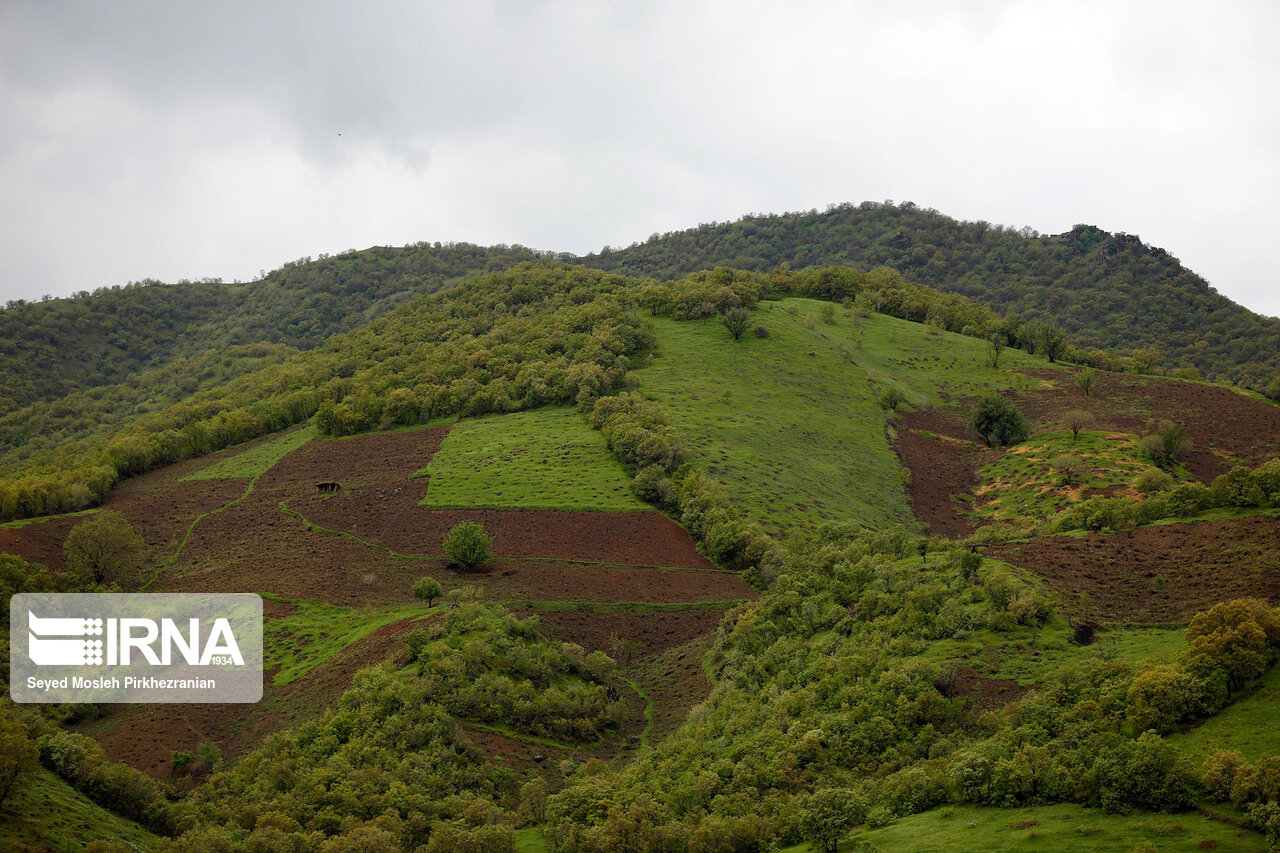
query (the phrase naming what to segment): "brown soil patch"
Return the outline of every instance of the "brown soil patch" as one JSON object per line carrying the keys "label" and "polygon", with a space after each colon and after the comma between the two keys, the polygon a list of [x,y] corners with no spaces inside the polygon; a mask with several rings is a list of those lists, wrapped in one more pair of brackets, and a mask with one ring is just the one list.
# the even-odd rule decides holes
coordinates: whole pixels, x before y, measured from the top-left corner
{"label": "brown soil patch", "polygon": [[566,560],[589,560],[618,564],[714,569],[714,565],[698,554],[686,531],[670,519],[656,512],[588,512],[474,509],[456,510],[424,510],[416,505],[422,494],[361,491],[312,501],[292,501],[289,505],[314,523],[328,529],[341,530],[400,553],[442,558],[446,557],[441,544],[448,530],[463,520],[482,523],[493,539],[493,552],[496,558],[548,558]]}
{"label": "brown soil patch", "polygon": [[527,560],[494,561],[476,573],[449,573],[451,580],[462,582],[483,581],[487,598],[502,600],[523,600],[648,603],[721,601],[752,598],[756,593],[735,574],[720,572],[666,570],[654,568]]}
{"label": "brown soil patch", "polygon": [[1280,604],[1280,520],[1272,515],[1254,515],[1241,518],[1144,527],[1125,534],[1047,537],[1024,544],[994,544],[986,553],[1033,572],[1046,580],[1070,610],[1082,592],[1090,595],[1090,619],[1150,623],[1180,623],[1220,601],[1240,597],[1261,597]]}
{"label": "brown soil patch", "polygon": [[[106,718],[84,724],[80,730],[95,737],[113,759],[123,761],[158,778],[171,777],[170,757],[173,750],[194,750],[198,744],[208,741],[217,744],[229,763],[255,748],[266,736],[321,715],[349,685],[356,671],[393,657],[399,665],[408,662],[402,635],[412,626],[409,619],[377,629],[302,678],[281,687],[272,686],[273,672],[265,673],[263,699],[257,704],[147,704],[112,706]],[[264,600],[264,614],[272,614],[275,603]]]}
{"label": "brown soil patch", "polygon": [[[538,616],[543,634],[565,642],[573,642],[590,651],[598,649],[612,655],[618,654],[614,636],[637,643],[640,649],[634,657],[639,658],[660,654],[670,649],[684,645],[702,635],[715,630],[728,612],[724,610],[694,609],[671,612],[638,613],[629,611],[607,612],[549,610],[517,608],[512,611],[522,618],[532,615]],[[626,659],[618,661],[625,665]]]}
{"label": "brown soil patch", "polygon": [[702,656],[711,648],[714,638],[712,633],[706,633],[685,644],[665,651],[650,663],[638,680],[654,703],[654,726],[650,736],[651,742],[656,743],[673,733],[685,719],[690,709],[707,698],[711,688],[701,666]]}
{"label": "brown soil patch", "polygon": [[[1149,420],[1166,420],[1184,425],[1195,446],[1183,463],[1194,476],[1206,483],[1236,464],[1255,466],[1280,455],[1280,408],[1226,388],[1158,378],[1096,372],[1092,394],[1086,398],[1071,374],[1030,370],[1023,373],[1051,381],[1012,397],[1034,432],[1061,429],[1063,415],[1074,408],[1090,412],[1096,421],[1090,428],[1128,435],[1142,434]],[[953,537],[965,536],[975,528],[963,504],[955,496],[971,494],[979,479],[979,470],[994,461],[1002,451],[985,448],[977,434],[967,430],[968,417],[978,400],[964,397],[951,407],[926,409],[898,416],[895,448],[912,475],[909,496],[914,511],[932,533]]]}
{"label": "brown soil patch", "polygon": [[981,711],[995,710],[1020,699],[1029,689],[1018,684],[1015,680],[991,678],[980,676],[969,667],[960,667],[957,673],[957,678],[953,688],[953,695],[958,698],[974,699],[974,706]]}

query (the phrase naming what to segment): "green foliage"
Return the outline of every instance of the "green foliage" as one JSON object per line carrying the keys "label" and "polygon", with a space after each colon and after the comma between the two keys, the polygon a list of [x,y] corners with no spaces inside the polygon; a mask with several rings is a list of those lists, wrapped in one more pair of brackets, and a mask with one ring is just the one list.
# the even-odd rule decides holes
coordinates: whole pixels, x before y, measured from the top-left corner
{"label": "green foliage", "polygon": [[745,308],[739,306],[728,309],[722,316],[721,320],[736,342],[741,336],[750,326],[750,312]]}
{"label": "green foliage", "polygon": [[210,771],[215,771],[221,768],[223,759],[221,750],[214,742],[202,742],[197,747],[196,755],[205,767]]}
{"label": "green foliage", "polygon": [[190,750],[176,750],[171,753],[170,762],[172,768],[175,773],[181,773],[194,761],[196,756]]}
{"label": "green foliage", "polygon": [[196,471],[184,477],[183,481],[215,479],[254,478],[263,474],[289,453],[299,448],[319,434],[313,426],[289,431],[271,439],[260,442],[249,448]]}
{"label": "green foliage", "polygon": [[1186,632],[1191,658],[1202,658],[1205,666],[1220,669],[1226,673],[1231,687],[1235,689],[1266,672],[1280,651],[1280,620],[1268,603],[1260,599],[1239,599],[1220,603],[1193,618]]}
{"label": "green foliage", "polygon": [[1014,444],[1024,440],[1029,432],[1028,426],[1012,401],[1007,396],[997,393],[992,393],[983,397],[974,411],[969,422],[969,428],[978,432],[989,446],[998,446]]}
{"label": "green foliage", "polygon": [[961,850],[981,850],[990,853],[1023,853],[1028,850],[1076,851],[1080,853],[1112,853],[1137,849],[1154,838],[1160,851],[1215,849],[1259,853],[1267,849],[1263,837],[1223,820],[1194,812],[1178,815],[1175,821],[1139,811],[1126,815],[1108,814],[1073,804],[999,808],[958,805],[904,817],[885,827],[858,835],[884,853],[950,853]]}
{"label": "green foliage", "polygon": [[149,279],[39,303],[11,302],[0,315],[0,337],[9,343],[0,359],[0,412],[39,400],[52,400],[74,391],[119,383],[140,372],[213,350],[259,343],[283,344],[292,349],[313,349],[335,334],[351,330],[412,297],[434,292],[462,275],[502,269],[539,258],[539,254],[519,246],[485,248],[468,244],[418,244],[401,248],[380,247],[316,260],[302,258],[248,284],[231,284],[212,279],[168,285]]}
{"label": "green foliage", "polygon": [[482,507],[581,510],[630,511],[645,508],[632,494],[626,470],[609,452],[601,436],[590,428],[579,413],[567,408],[543,407],[529,411],[464,420],[451,428],[442,445],[423,472],[430,480],[422,505],[427,508]]}
{"label": "green foliage", "polygon": [[[653,345],[629,307],[638,283],[576,267],[523,265],[504,273],[476,278],[447,292],[411,302],[356,330],[329,340],[325,347],[280,358],[185,397],[181,403],[123,404],[114,398],[88,414],[59,405],[55,421],[15,412],[14,431],[0,433],[10,450],[0,456],[0,515],[13,517],[84,508],[102,499],[117,480],[173,461],[222,449],[300,422],[315,415],[321,434],[342,435],[405,420],[406,412],[417,411],[422,419],[516,410],[553,402],[587,402],[616,388],[631,365]],[[390,394],[408,388],[418,402],[407,406],[405,394],[396,394],[396,409],[388,416]]]}
{"label": "green foliage", "polygon": [[1167,421],[1156,424],[1148,424],[1148,434],[1141,439],[1142,446],[1154,463],[1165,468],[1171,468],[1183,459],[1192,447],[1192,442],[1184,427]]}
{"label": "green foliage", "polygon": [[[989,310],[1033,320],[1048,309],[1078,348],[1067,355],[1110,370],[1152,366],[1151,356],[1123,359],[1101,350],[1125,352],[1157,346],[1174,362],[1195,365],[1206,377],[1227,376],[1261,389],[1280,372],[1280,320],[1259,316],[1222,296],[1165,250],[1147,245],[1135,236],[1081,224],[1062,234],[1046,235],[981,221],[961,221],[909,202],[897,204],[867,201],[815,211],[756,216],[654,236],[627,249],[582,257],[585,264],[633,275],[672,279],[719,263],[767,274],[779,289],[807,268],[846,263],[868,269],[879,267],[922,284],[981,301]],[[832,275],[825,287],[837,298],[855,291]],[[1006,329],[1016,346],[1027,346],[1015,327]],[[945,328],[958,332],[965,323],[954,327],[944,319]]]}
{"label": "green foliage", "polygon": [[161,787],[147,775],[124,764],[110,761],[101,747],[92,738],[51,727],[35,739],[40,761],[45,767],[63,778],[99,805],[142,824],[155,832],[167,834],[172,828],[172,813]]}
{"label": "green foliage", "polygon": [[412,593],[413,597],[427,602],[429,607],[434,600],[443,594],[443,589],[440,583],[434,578],[428,576],[421,578],[412,585]]}
{"label": "green foliage", "polygon": [[491,557],[491,541],[483,525],[476,522],[463,521],[459,523],[449,530],[443,542],[443,546],[447,554],[456,562],[468,569],[473,569]]}
{"label": "green foliage", "polygon": [[6,709],[0,707],[0,807],[3,807],[5,801],[21,777],[32,772],[38,765],[39,753],[29,738],[27,726],[8,713]]}
{"label": "green foliage", "polygon": [[63,544],[69,569],[83,584],[130,586],[136,579],[145,545],[124,516],[112,510],[102,510],[81,522],[69,532]]}
{"label": "green foliage", "polygon": [[94,850],[110,853],[155,849],[160,839],[149,830],[97,804],[56,775],[38,765],[21,777],[4,803],[3,819],[0,823],[0,849],[14,853],[43,853],[66,850]]}
{"label": "green foliage", "polygon": [[798,827],[802,835],[824,853],[836,853],[839,843],[848,832],[866,819],[866,804],[854,791],[842,789],[825,789],[816,792],[808,797],[798,816]]}

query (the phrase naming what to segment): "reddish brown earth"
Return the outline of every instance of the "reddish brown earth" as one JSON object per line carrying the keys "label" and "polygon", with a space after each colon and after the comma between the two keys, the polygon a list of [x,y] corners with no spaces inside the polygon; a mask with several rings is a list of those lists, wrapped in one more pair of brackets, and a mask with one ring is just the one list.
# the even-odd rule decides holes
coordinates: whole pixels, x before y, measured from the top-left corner
{"label": "reddish brown earth", "polygon": [[[125,514],[148,543],[157,567],[173,554],[193,521],[202,516],[176,562],[157,577],[153,591],[254,592],[349,606],[405,604],[413,581],[424,575],[436,576],[447,589],[478,583],[492,600],[651,604],[724,601],[755,597],[736,574],[720,571],[698,554],[684,529],[656,512],[617,513],[473,510],[427,511],[417,506],[428,482],[408,476],[426,465],[447,433],[448,427],[307,443],[260,477],[247,495],[248,479],[179,482],[180,478],[244,447],[156,471],[120,485],[107,504]],[[170,777],[170,754],[209,741],[218,744],[229,761],[243,755],[269,734],[320,714],[348,687],[355,670],[402,653],[405,622],[381,628],[304,677],[277,689],[266,674],[263,700],[255,705],[148,705],[112,707],[104,718],[79,725],[99,739],[110,755],[159,777]],[[661,659],[661,674],[639,679],[656,703],[656,732],[669,732],[707,691],[698,658],[726,611],[717,609],[646,613],[519,609],[520,615],[537,614],[547,635],[611,653],[643,673],[642,660]],[[630,714],[624,735],[587,750],[559,751],[496,734],[467,730],[462,733],[481,750],[518,768],[546,767],[567,756],[608,758],[634,745],[644,727],[643,703],[622,685]],[[476,572],[450,571],[440,543],[448,528],[463,519],[481,521],[493,536],[495,558]],[[62,539],[79,518],[64,518],[0,533],[0,543],[33,560],[60,567]],[[283,616],[293,605],[266,600],[267,619]],[[338,495],[316,496],[315,483],[339,482]]]}
{"label": "reddish brown earth", "polygon": [[659,569],[655,568],[530,560],[492,561],[476,573],[448,572],[450,579],[466,582],[473,578],[482,578],[487,598],[502,600],[520,600],[651,603],[724,601],[754,597],[755,592],[735,574],[723,572]]}
{"label": "reddish brown earth", "polygon": [[973,699],[973,707],[981,711],[995,710],[1021,698],[1030,689],[1019,685],[1015,680],[991,678],[980,676],[969,667],[960,667],[952,693],[957,698]]}
{"label": "reddish brown earth", "polygon": [[516,608],[512,611],[522,618],[532,615],[538,615],[543,633],[565,642],[573,642],[588,650],[602,650],[611,655],[618,653],[614,637],[639,643],[637,658],[661,654],[669,649],[683,645],[700,636],[714,630],[724,618],[727,611],[716,609],[691,609],[672,612],[658,612],[640,613],[628,611],[606,612],[551,610]]}
{"label": "reddish brown earth", "polygon": [[[1097,372],[1091,395],[1086,397],[1074,380],[1075,371],[1067,374],[1047,370],[1024,372],[1045,381],[1045,385],[1012,396],[1034,432],[1061,429],[1062,415],[1075,408],[1090,412],[1096,420],[1092,428],[1132,434],[1144,434],[1149,420],[1183,424],[1195,446],[1183,462],[1194,476],[1206,483],[1236,464],[1255,466],[1280,455],[1280,407],[1226,388],[1152,377],[1140,377]],[[952,406],[920,410],[897,417],[895,446],[904,465],[912,472],[909,494],[913,509],[932,533],[953,537],[965,536],[974,529],[965,504],[954,497],[973,493],[981,468],[997,459],[1001,451],[988,449],[966,425],[977,400],[963,397]]]}
{"label": "reddish brown earth", "polygon": [[684,720],[691,708],[706,699],[710,691],[701,663],[702,657],[712,646],[713,634],[709,632],[701,635],[688,643],[668,650],[660,655],[647,667],[639,679],[654,705],[654,724],[650,742],[657,742],[674,732]]}
{"label": "reddish brown earth", "polygon": [[1047,581],[1068,611],[1074,612],[1081,593],[1089,593],[1089,619],[1149,623],[1182,623],[1221,600],[1242,597],[1261,597],[1280,604],[1280,517],[1260,514],[1233,519],[1142,527],[1128,533],[1046,537],[1024,544],[996,544],[987,553],[1035,573]]}
{"label": "reddish brown earth", "polygon": [[[170,756],[174,750],[194,750],[202,742],[215,742],[229,762],[253,749],[269,734],[321,715],[347,687],[358,670],[391,658],[402,664],[408,662],[402,635],[410,629],[409,619],[377,629],[305,676],[279,688],[272,684],[273,672],[264,673],[263,699],[257,704],[148,704],[112,706],[106,718],[82,725],[82,730],[96,737],[110,756],[163,779],[171,776]],[[273,606],[282,615],[281,605],[266,600],[263,612],[270,618]]]}

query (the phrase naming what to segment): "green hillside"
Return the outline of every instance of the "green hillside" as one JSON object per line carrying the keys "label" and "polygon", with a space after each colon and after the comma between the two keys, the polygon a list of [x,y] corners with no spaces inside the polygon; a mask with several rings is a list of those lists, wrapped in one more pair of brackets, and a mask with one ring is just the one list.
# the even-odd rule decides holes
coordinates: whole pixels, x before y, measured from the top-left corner
{"label": "green hillside", "polygon": [[1051,318],[1065,329],[1078,347],[1130,352],[1152,346],[1161,353],[1157,361],[1169,367],[1195,366],[1202,374],[1263,388],[1280,374],[1280,318],[1265,318],[1225,298],[1167,251],[1143,243],[1136,235],[1109,232],[1081,224],[1061,235],[1041,235],[1029,229],[958,220],[911,203],[867,202],[834,206],[827,210],[756,216],[653,236],[624,249],[607,250],[578,259],[585,264],[638,277],[678,278],[700,269],[722,266],[765,272],[785,263],[794,269],[842,264],[867,269],[882,265],[897,270],[907,279],[978,300],[999,312]]}
{"label": "green hillside", "polygon": [[[163,836],[166,851],[693,853],[826,849],[1263,849],[1280,844],[1280,756],[1270,733],[1280,648],[1274,512],[1280,504],[1280,407],[1233,388],[1062,364],[1059,353],[992,346],[1004,331],[1031,350],[1036,339],[977,301],[915,284],[891,269],[702,270],[665,282],[561,263],[527,263],[461,280],[303,348],[284,342],[172,362],[122,384],[83,390],[9,414],[0,464],[0,514],[25,521],[0,528],[0,582],[9,590],[255,591],[264,596],[264,701],[250,706],[16,707],[0,699],[4,753],[40,763],[18,778],[54,801],[75,790],[73,846],[132,815]],[[99,529],[145,574],[112,571],[96,584],[74,545]],[[444,544],[462,522],[483,527],[486,552],[468,562]],[[50,820],[12,797],[3,807],[40,838],[53,838]],[[94,522],[123,518],[138,541]],[[999,430],[973,415],[995,411]]]}
{"label": "green hillside", "polygon": [[318,259],[302,258],[249,283],[226,283],[216,279],[170,284],[147,280],[39,302],[11,301],[0,314],[0,416],[38,401],[55,400],[74,392],[124,383],[142,372],[166,366],[176,359],[197,359],[206,353],[261,343],[280,344],[294,350],[315,348],[332,335],[354,329],[415,297],[436,291],[466,275],[501,269],[543,256],[522,247],[422,243],[402,248],[378,247]]}
{"label": "green hillside", "polygon": [[658,347],[653,364],[636,372],[640,391],[660,404],[695,456],[747,506],[751,517],[775,535],[812,532],[825,521],[852,522],[871,528],[899,525],[917,527],[906,498],[902,468],[887,435],[888,414],[879,399],[892,389],[901,395],[906,407],[936,404],[990,387],[1015,387],[1032,382],[1014,370],[1045,363],[1015,350],[1006,356],[1001,371],[987,367],[984,342],[878,314],[859,318],[851,308],[831,309],[830,303],[796,298],[761,303],[751,321],[767,335],[748,333],[735,342],[720,324],[654,319]]}

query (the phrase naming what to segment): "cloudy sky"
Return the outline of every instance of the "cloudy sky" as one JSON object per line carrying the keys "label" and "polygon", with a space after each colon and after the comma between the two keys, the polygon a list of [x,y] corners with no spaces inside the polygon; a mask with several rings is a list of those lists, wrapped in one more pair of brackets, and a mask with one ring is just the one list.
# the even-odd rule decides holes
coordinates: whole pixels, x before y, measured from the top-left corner
{"label": "cloudy sky", "polygon": [[1136,235],[1173,253],[1229,296],[1262,313],[1280,314],[1280,3],[1259,2],[950,2],[529,2],[64,2],[0,0],[0,299],[62,294],[149,277],[247,279],[299,256],[426,240],[508,243],[579,253],[752,212],[818,209],[842,201],[907,200],[956,216],[1061,233],[1080,221]]}

